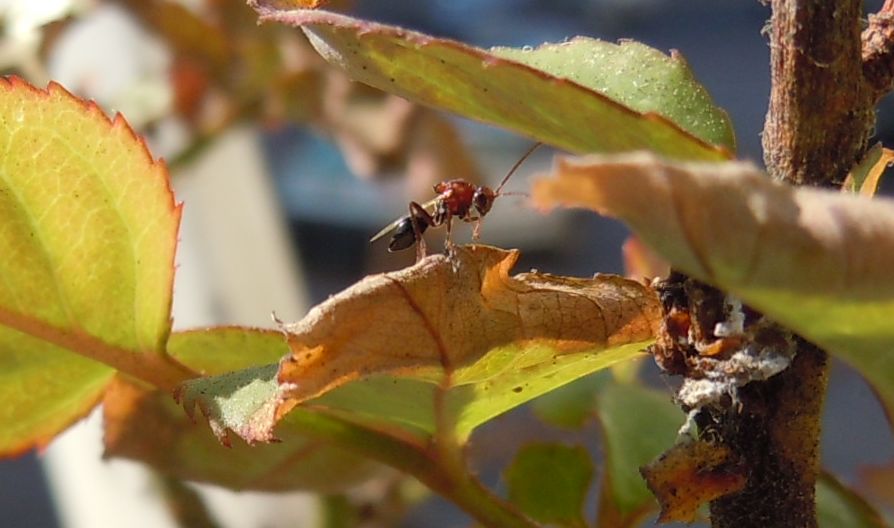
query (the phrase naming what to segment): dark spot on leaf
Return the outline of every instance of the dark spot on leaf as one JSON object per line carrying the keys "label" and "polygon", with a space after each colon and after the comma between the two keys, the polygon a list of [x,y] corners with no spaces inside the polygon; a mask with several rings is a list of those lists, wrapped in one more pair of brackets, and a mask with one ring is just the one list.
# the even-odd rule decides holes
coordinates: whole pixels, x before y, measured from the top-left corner
{"label": "dark spot on leaf", "polygon": [[519,393],[523,391],[523,387],[519,386],[517,386],[512,389],[514,393]]}

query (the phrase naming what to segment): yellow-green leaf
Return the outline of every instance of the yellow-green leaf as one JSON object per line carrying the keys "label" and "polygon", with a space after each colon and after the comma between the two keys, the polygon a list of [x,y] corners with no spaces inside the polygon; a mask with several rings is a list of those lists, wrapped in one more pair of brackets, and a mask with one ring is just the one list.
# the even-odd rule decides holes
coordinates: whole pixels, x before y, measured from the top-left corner
{"label": "yellow-green leaf", "polygon": [[[515,131],[572,152],[612,152],[647,149],[678,159],[717,160],[727,158],[733,142],[728,121],[691,79],[690,73],[672,59],[658,59],[654,50],[647,54],[630,46],[621,53],[604,53],[606,44],[581,40],[569,46],[554,46],[537,51],[537,58],[519,62],[504,57],[519,55],[504,49],[493,52],[391,26],[360,20],[325,11],[298,10],[286,11],[262,6],[256,7],[262,19],[301,27],[319,53],[329,61],[345,69],[354,79],[407,99]],[[575,60],[588,52],[594,67],[588,71],[623,66],[630,75],[625,88],[620,82],[603,94],[593,88],[606,83],[573,77],[555,64],[564,60]],[[634,66],[646,59],[660,75],[644,77],[649,71]],[[645,91],[634,90],[638,75],[643,84],[652,83],[652,89]],[[695,124],[696,116],[710,116],[710,122]],[[676,91],[680,97],[656,97],[655,93],[672,94]],[[669,107],[688,108],[684,113]]]}
{"label": "yellow-green leaf", "polygon": [[569,41],[555,44],[545,44],[533,49],[523,48],[494,48],[489,51],[495,55],[522,63],[561,78],[568,79],[593,90],[644,114],[657,113],[670,120],[693,135],[713,144],[735,151],[734,132],[726,112],[715,105],[705,88],[695,80],[686,60],[675,50],[669,56],[644,44],[630,40],[612,43],[584,37],[577,37]]}
{"label": "yellow-green leaf", "polygon": [[4,403],[0,418],[0,454],[7,454],[41,444],[93,407],[114,372],[110,365],[171,389],[188,374],[163,354],[169,331],[174,252],[180,212],[173,199],[166,170],[150,156],[143,143],[120,116],[109,120],[95,104],[80,101],[55,83],[40,91],[15,78],[0,79],[0,266],[0,398]]}
{"label": "yellow-green leaf", "polygon": [[593,475],[593,466],[589,453],[582,446],[567,446],[559,444],[540,443],[528,445],[523,447],[507,470],[504,477],[508,485],[509,499],[531,518],[539,522],[571,527],[587,527],[583,517],[584,505]]}
{"label": "yellow-green leaf", "polygon": [[104,404],[105,456],[130,458],[149,464],[155,470],[177,478],[207,482],[233,489],[277,491],[298,489],[329,493],[340,491],[383,473],[383,467],[367,459],[309,437],[298,434],[282,435],[283,442],[252,447],[240,442],[223,446],[207,427],[190,420],[168,394],[155,390],[148,390],[118,377],[106,394]]}
{"label": "yellow-green leaf", "polygon": [[[226,442],[231,449],[224,448],[208,428],[189,419],[168,394],[143,388],[120,378],[106,394],[104,408],[106,456],[124,457],[147,463],[156,470],[179,478],[208,482],[236,489],[277,490],[299,489],[331,493],[383,474],[383,467],[368,460],[307,435],[286,425],[279,427],[276,434],[283,442],[251,448],[240,442]],[[255,373],[254,383],[239,391],[241,407],[231,405],[227,418],[236,421],[254,411],[253,402],[263,402],[266,391],[277,390],[275,365],[257,368],[284,355],[288,348],[283,332],[239,327],[218,327],[174,333],[168,344],[170,354],[192,369],[207,375],[219,375],[234,371]]]}
{"label": "yellow-green leaf", "polygon": [[632,520],[641,518],[646,513],[655,509],[656,503],[639,472],[639,468],[650,462],[673,444],[678,430],[685,418],[682,412],[674,405],[670,394],[643,387],[637,384],[610,383],[600,390],[596,397],[596,412],[601,426],[606,466],[602,481],[602,498],[599,511],[600,527],[608,527],[618,525],[632,525]]}

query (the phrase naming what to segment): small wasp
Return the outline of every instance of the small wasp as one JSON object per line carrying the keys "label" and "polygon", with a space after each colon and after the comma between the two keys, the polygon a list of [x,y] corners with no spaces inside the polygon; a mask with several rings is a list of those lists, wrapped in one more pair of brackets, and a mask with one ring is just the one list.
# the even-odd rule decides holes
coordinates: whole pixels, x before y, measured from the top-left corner
{"label": "small wasp", "polygon": [[457,179],[441,182],[435,185],[433,189],[437,196],[431,200],[421,205],[414,201],[409,203],[409,214],[398,219],[385,227],[370,239],[371,244],[394,230],[388,246],[390,252],[404,250],[416,245],[418,262],[426,255],[426,246],[422,235],[427,228],[446,225],[446,247],[449,253],[452,247],[451,236],[452,220],[457,218],[466,222],[476,222],[473,231],[473,240],[478,240],[482,218],[488,214],[496,198],[502,195],[519,193],[500,193],[503,187],[518,168],[542,143],[537,142],[512,166],[495,191],[488,186],[478,186],[462,179]]}

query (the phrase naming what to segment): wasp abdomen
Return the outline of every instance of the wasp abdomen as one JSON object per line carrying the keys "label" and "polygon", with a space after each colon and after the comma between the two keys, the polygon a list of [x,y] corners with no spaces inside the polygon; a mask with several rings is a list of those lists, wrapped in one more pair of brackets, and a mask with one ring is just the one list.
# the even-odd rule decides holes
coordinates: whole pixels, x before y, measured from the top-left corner
{"label": "wasp abdomen", "polygon": [[[390,252],[394,252],[404,250],[413,246],[416,242],[416,235],[413,228],[413,222],[408,214],[400,220],[389,242],[388,248]],[[429,223],[423,222],[417,222],[418,229],[420,236],[427,228]]]}

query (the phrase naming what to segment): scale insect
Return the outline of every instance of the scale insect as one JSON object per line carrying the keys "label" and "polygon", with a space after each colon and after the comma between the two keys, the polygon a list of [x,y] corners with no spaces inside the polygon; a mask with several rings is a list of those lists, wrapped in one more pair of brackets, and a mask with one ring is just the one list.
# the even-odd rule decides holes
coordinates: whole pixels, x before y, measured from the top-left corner
{"label": "scale insect", "polygon": [[512,166],[495,190],[485,186],[478,186],[463,179],[456,179],[440,182],[434,186],[435,198],[423,204],[414,201],[409,203],[409,213],[386,226],[370,239],[371,244],[390,233],[392,234],[388,248],[390,252],[400,251],[416,246],[418,261],[426,255],[426,246],[422,234],[430,227],[446,226],[446,248],[448,252],[452,249],[451,234],[452,222],[455,217],[466,222],[476,222],[473,231],[473,240],[478,241],[482,218],[487,215],[497,197],[512,193],[502,193],[502,188],[521,165],[542,143],[537,142]]}

